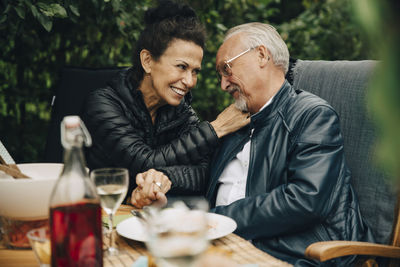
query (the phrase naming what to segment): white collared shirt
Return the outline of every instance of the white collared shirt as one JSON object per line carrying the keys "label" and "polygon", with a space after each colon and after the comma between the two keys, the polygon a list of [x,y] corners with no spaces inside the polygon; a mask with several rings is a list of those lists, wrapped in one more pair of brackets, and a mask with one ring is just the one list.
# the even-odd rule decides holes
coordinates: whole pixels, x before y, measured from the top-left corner
{"label": "white collared shirt", "polygon": [[[241,199],[245,197],[246,185],[247,180],[250,157],[251,137],[250,140],[245,144],[243,148],[236,156],[232,161],[228,163],[218,180],[220,184],[217,194],[216,202],[216,206],[228,205],[237,200]],[[258,111],[259,112],[269,105],[272,101],[273,97]],[[253,133],[254,129],[252,129],[250,137]]]}

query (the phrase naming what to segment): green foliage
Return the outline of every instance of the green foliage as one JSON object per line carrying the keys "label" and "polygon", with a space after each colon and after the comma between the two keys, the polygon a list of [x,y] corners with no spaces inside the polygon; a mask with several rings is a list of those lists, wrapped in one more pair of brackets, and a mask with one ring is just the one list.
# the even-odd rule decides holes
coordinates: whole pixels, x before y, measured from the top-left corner
{"label": "green foliage", "polygon": [[399,27],[400,19],[397,14],[399,3],[391,0],[381,1],[370,0],[364,1],[359,1],[353,0],[357,16],[368,38],[369,42],[374,50],[378,51],[379,55],[382,60],[378,66],[377,71],[369,88],[368,97],[368,106],[370,109],[370,113],[376,124],[378,129],[378,141],[375,145],[379,163],[391,176],[399,182],[400,174],[400,107],[399,103],[400,99],[399,79],[400,67],[400,32]]}
{"label": "green foliage", "polygon": [[[130,65],[132,50],[142,28],[143,13],[150,7],[156,4],[156,0],[88,0],[84,1],[74,0],[57,1],[53,0],[4,0],[0,4],[0,82],[0,138],[18,162],[36,162],[41,160],[47,133],[47,126],[50,116],[50,103],[52,92],[57,84],[60,70],[65,66],[95,67],[126,66]],[[187,1],[196,10],[207,29],[208,39],[201,72],[197,86],[193,91],[194,99],[193,106],[202,119],[211,120],[226,106],[232,101],[229,95],[220,90],[215,73],[215,55],[227,29],[238,24],[254,21],[258,21],[270,23],[277,27],[287,42],[291,53],[295,58],[310,59],[364,59],[368,57],[365,47],[361,41],[358,26],[352,22],[349,4],[345,0],[329,1],[305,0],[301,1],[279,0],[227,0],[223,1],[205,0]]]}
{"label": "green foliage", "polygon": [[283,23],[278,27],[279,31],[286,42],[292,57],[304,59],[339,60],[337,59],[355,60],[364,59],[373,55],[368,55],[367,47],[362,40],[362,33],[361,28],[354,21],[353,9],[347,0],[331,0],[323,1],[305,0],[303,2],[305,7],[305,11],[295,18],[288,22]]}

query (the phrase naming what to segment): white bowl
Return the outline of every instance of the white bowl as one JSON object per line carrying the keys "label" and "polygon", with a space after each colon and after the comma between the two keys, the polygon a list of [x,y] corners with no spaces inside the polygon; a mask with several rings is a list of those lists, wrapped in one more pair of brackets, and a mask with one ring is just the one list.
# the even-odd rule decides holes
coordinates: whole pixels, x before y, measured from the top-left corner
{"label": "white bowl", "polygon": [[50,197],[53,187],[63,168],[63,164],[55,163],[33,163],[29,164],[18,164],[18,166],[22,172],[31,177],[33,179],[17,179],[5,178],[6,175],[0,171],[0,216],[6,217],[19,220],[36,220],[48,218],[49,214],[49,203]]}

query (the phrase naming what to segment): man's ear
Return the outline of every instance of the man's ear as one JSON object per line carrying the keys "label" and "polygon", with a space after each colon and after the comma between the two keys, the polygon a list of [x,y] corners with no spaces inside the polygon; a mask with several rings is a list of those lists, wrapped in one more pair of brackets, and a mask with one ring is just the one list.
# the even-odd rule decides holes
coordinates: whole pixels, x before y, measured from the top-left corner
{"label": "man's ear", "polygon": [[270,61],[271,57],[269,50],[263,45],[261,45],[256,48],[258,52],[258,61],[260,65],[260,67],[265,67],[269,61]]}
{"label": "man's ear", "polygon": [[141,49],[140,56],[141,64],[146,74],[152,73],[151,72],[152,61],[153,61],[151,53],[147,49],[143,49],[142,51]]}

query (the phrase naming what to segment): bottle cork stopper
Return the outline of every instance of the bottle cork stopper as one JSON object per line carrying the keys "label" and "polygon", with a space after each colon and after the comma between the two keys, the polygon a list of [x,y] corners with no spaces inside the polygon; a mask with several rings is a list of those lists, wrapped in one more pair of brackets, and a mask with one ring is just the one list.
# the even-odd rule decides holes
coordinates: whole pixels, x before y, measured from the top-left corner
{"label": "bottle cork stopper", "polygon": [[70,128],[77,127],[80,125],[80,117],[78,116],[68,116],[64,117],[64,123],[66,127],[66,128]]}

